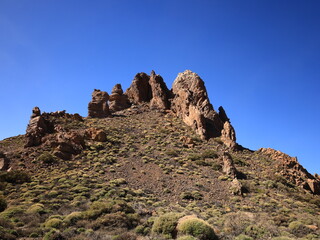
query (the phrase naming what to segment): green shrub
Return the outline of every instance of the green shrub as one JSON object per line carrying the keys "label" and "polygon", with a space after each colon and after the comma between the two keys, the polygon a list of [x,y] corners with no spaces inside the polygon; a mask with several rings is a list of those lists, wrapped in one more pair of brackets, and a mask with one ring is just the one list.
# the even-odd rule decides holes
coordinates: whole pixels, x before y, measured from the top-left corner
{"label": "green shrub", "polygon": [[44,205],[40,203],[38,203],[31,205],[26,211],[26,213],[30,214],[37,213],[45,213],[44,209]]}
{"label": "green shrub", "polygon": [[294,221],[290,223],[288,227],[289,228],[291,233],[298,237],[302,237],[312,232],[312,230],[308,228],[303,224],[299,221]]}
{"label": "green shrub", "polygon": [[65,217],[64,222],[69,225],[73,225],[79,220],[83,217],[83,213],[81,212],[73,212],[71,213]]}
{"label": "green shrub", "polygon": [[238,236],[233,240],[253,240],[253,238],[249,236],[242,234]]}
{"label": "green shrub", "polygon": [[4,211],[7,207],[7,203],[4,197],[2,196],[0,196],[0,212]]}
{"label": "green shrub", "polygon": [[217,238],[214,231],[212,227],[204,221],[200,219],[196,218],[189,218],[184,220],[182,220],[180,224],[179,222],[178,229],[178,233],[181,234],[187,234],[196,237],[201,240],[216,240]]}
{"label": "green shrub", "polygon": [[259,239],[263,238],[266,233],[267,235],[267,233],[266,229],[261,226],[255,224],[253,225],[249,225],[245,230],[245,234],[246,234],[254,238],[255,239]]}
{"label": "green shrub", "polygon": [[170,237],[175,237],[176,233],[176,227],[178,223],[178,219],[182,216],[180,214],[176,213],[167,213],[159,217],[155,220],[153,225],[152,228],[152,232],[172,236]]}
{"label": "green shrub", "polygon": [[61,219],[55,218],[50,218],[52,219],[47,220],[44,225],[47,228],[54,228],[56,229],[60,228],[63,222]]}
{"label": "green shrub", "polygon": [[184,236],[177,237],[179,238],[176,240],[196,240],[198,239],[190,235],[186,235]]}
{"label": "green shrub", "polygon": [[43,163],[46,164],[53,164],[57,162],[57,160],[53,155],[48,152],[43,152],[37,159],[38,161]]}

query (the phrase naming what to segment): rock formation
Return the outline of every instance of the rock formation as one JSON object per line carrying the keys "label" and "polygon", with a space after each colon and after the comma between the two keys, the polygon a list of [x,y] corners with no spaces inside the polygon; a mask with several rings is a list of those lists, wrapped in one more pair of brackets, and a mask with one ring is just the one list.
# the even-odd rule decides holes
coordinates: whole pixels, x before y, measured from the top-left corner
{"label": "rock formation", "polygon": [[171,96],[171,94],[161,76],[156,74],[153,70],[150,75],[150,76],[145,73],[138,73],[135,77],[130,87],[127,89],[125,94],[128,96],[130,102],[134,104],[145,103],[143,102],[150,103],[150,108],[165,109],[170,109],[170,104],[169,100]]}
{"label": "rock formation", "polygon": [[80,134],[76,132],[61,132],[56,135],[56,139],[57,140],[50,144],[55,148],[55,149],[53,154],[57,157],[66,160],[72,159],[71,158],[73,154],[78,154],[83,150],[85,145],[84,141],[84,137]]}
{"label": "rock formation", "polygon": [[111,115],[108,104],[109,96],[107,92],[102,91],[95,89],[94,90],[92,94],[92,99],[88,106],[88,116],[94,118],[102,118],[107,117]]}
{"label": "rock formation", "polygon": [[311,174],[301,165],[299,163],[296,157],[292,157],[286,154],[276,150],[269,148],[262,148],[258,150],[258,151],[268,156],[273,160],[274,160],[279,174],[286,178],[290,182],[305,189],[310,191],[315,194],[320,194],[320,181],[316,177]]}
{"label": "rock formation", "polygon": [[33,108],[31,118],[27,127],[26,134],[26,142],[25,147],[28,147],[40,145],[42,141],[41,140],[44,135],[49,132],[49,127],[47,122],[40,114],[40,110],[38,107],[34,107],[36,108]]}
{"label": "rock formation", "polygon": [[0,152],[0,171],[4,171],[8,170],[10,161],[6,156],[4,153]]}
{"label": "rock formation", "polygon": [[102,130],[94,128],[91,128],[87,129],[85,134],[87,138],[89,138],[91,140],[101,142],[105,142],[107,139],[107,134]]}
{"label": "rock formation", "polygon": [[152,98],[150,102],[150,107],[152,108],[165,109],[169,109],[170,105],[169,100],[171,94],[163,80],[163,78],[159,75],[155,74],[154,70],[153,72],[152,70],[150,77],[149,83],[151,87],[152,94]]}
{"label": "rock formation", "polygon": [[185,123],[193,128],[202,138],[207,139],[213,137],[219,137],[223,128],[223,123],[220,118],[217,112],[213,108],[209,101],[206,89],[203,81],[197,74],[190,71],[191,70],[187,70],[182,73],[179,73],[173,84],[172,91],[174,95],[172,102],[171,108]]}
{"label": "rock formation", "polygon": [[150,101],[152,97],[151,87],[149,83],[150,76],[145,73],[137,73],[132,83],[125,93],[128,97],[131,103],[136,104],[138,104],[144,102],[150,102]]}
{"label": "rock formation", "polygon": [[231,148],[235,148],[237,146],[236,141],[235,131],[233,127],[232,126],[229,121],[226,121],[224,124],[223,128],[221,132],[221,138],[222,142],[228,147]]}
{"label": "rock formation", "polygon": [[236,178],[237,174],[237,171],[234,165],[232,158],[228,152],[224,152],[223,157],[223,166],[222,170],[224,173],[232,178]]}
{"label": "rock formation", "polygon": [[130,105],[127,95],[123,94],[123,90],[122,89],[121,84],[116,84],[112,90],[112,94],[110,95],[109,102],[109,107],[111,112],[114,112],[122,110],[128,108]]}

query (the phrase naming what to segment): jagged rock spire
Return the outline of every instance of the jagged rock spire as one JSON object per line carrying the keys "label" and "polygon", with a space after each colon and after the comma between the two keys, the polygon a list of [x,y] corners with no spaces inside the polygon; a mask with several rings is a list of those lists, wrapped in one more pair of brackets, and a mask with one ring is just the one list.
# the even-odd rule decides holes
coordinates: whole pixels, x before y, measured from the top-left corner
{"label": "jagged rock spire", "polygon": [[88,115],[89,117],[102,118],[107,117],[111,115],[107,101],[109,100],[109,96],[107,92],[101,91],[95,88],[92,94],[92,99],[90,103],[89,101],[88,108]]}

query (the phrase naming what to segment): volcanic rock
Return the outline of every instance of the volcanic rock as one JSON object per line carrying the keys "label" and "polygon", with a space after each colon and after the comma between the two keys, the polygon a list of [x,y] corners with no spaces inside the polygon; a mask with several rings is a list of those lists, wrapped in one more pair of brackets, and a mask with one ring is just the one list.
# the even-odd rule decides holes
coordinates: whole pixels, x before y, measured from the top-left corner
{"label": "volcanic rock", "polygon": [[56,141],[51,144],[55,147],[54,155],[62,159],[67,160],[71,159],[71,158],[73,154],[75,155],[81,153],[81,152],[84,148],[85,144],[84,140],[84,136],[76,132],[60,132],[62,133],[58,133],[56,137]]}
{"label": "volcanic rock", "polygon": [[243,193],[242,188],[243,190],[243,187],[240,181],[236,178],[234,178],[230,184],[230,188],[231,192],[235,195],[242,195]]}
{"label": "volcanic rock", "polygon": [[276,150],[269,148],[262,148],[257,151],[269,156],[274,162],[275,160],[275,164],[278,170],[278,173],[288,180],[290,182],[305,189],[310,191],[315,194],[320,194],[320,181],[316,177],[311,174],[301,165],[299,163],[296,157],[292,157],[286,154]]}
{"label": "volcanic rock", "polygon": [[41,140],[44,135],[49,132],[49,127],[47,121],[40,115],[40,109],[37,107],[35,107],[31,116],[31,118],[27,127],[26,133],[25,138],[26,136],[26,142],[25,147],[28,147],[40,145],[42,141]]}
{"label": "volcanic rock", "polygon": [[150,102],[150,107],[152,108],[165,109],[169,109],[170,105],[169,100],[171,94],[166,85],[163,79],[160,75],[155,74],[153,70],[150,75],[150,78],[149,83],[151,87],[152,94],[152,98]]}
{"label": "volcanic rock", "polygon": [[228,147],[231,148],[235,148],[237,146],[236,141],[236,137],[234,128],[232,126],[229,121],[226,121],[224,124],[223,128],[221,132],[221,139],[224,144]]}
{"label": "volcanic rock", "polygon": [[150,76],[145,73],[137,73],[132,83],[125,93],[128,97],[130,102],[134,104],[138,104],[144,102],[150,102],[152,95],[151,87],[149,83]]}
{"label": "volcanic rock", "polygon": [[10,162],[10,161],[6,156],[4,153],[0,152],[0,171],[3,171],[8,170]]}
{"label": "volcanic rock", "polygon": [[90,128],[86,130],[86,137],[92,140],[100,142],[105,142],[107,139],[107,135],[103,130],[94,128]]}
{"label": "volcanic rock", "polygon": [[122,89],[121,84],[116,84],[112,90],[112,94],[110,95],[109,102],[109,107],[111,112],[113,112],[120,111],[129,107],[130,107],[130,102],[129,104],[128,96],[124,94]]}
{"label": "volcanic rock", "polygon": [[192,127],[202,138],[207,139],[213,137],[219,137],[223,128],[223,123],[220,118],[217,112],[213,108],[209,101],[206,89],[203,80],[195,73],[189,70],[187,70],[182,73],[179,73],[173,84],[172,91],[174,95],[171,105],[171,110],[176,113],[176,115],[183,119],[183,120],[187,125]]}
{"label": "volcanic rock", "polygon": [[225,151],[223,154],[223,168],[222,170],[224,173],[232,178],[236,178],[237,174],[237,171],[234,165],[233,160],[229,153]]}
{"label": "volcanic rock", "polygon": [[107,101],[109,100],[109,96],[107,92],[102,91],[95,89],[94,90],[92,94],[92,99],[90,103],[89,101],[88,108],[88,116],[94,118],[102,118],[107,117],[111,115]]}
{"label": "volcanic rock", "polygon": [[40,111],[39,107],[35,107],[32,109],[32,113],[31,118],[34,118],[41,115],[41,111]]}

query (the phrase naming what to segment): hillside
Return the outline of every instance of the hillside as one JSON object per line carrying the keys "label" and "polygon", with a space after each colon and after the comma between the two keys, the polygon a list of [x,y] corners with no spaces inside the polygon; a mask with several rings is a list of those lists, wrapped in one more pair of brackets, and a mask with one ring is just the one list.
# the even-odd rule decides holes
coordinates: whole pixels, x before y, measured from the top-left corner
{"label": "hillside", "polygon": [[34,108],[26,134],[6,139],[0,142],[0,191],[0,239],[7,239],[185,239],[236,239],[240,240],[251,239],[320,239],[320,180],[318,175],[313,176],[298,163],[297,159],[272,149],[249,150],[237,143],[235,133],[230,120],[221,106],[216,113],[209,101],[203,81],[194,72],[186,71],[178,75],[171,91],[167,88],[161,76],[152,72],[150,76],[144,73],[137,74],[130,88],[124,93],[118,83],[110,96],[105,92],[96,89],[88,106],[88,118],[62,111],[51,113],[41,113],[40,109]]}

